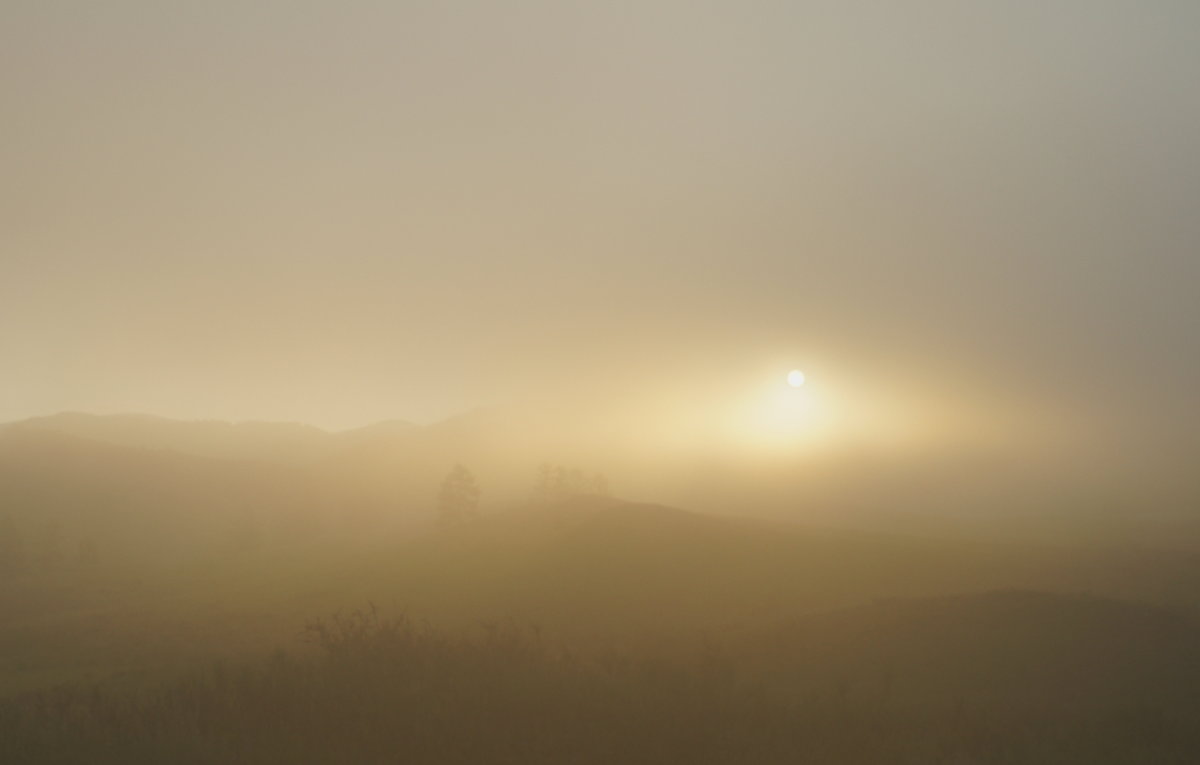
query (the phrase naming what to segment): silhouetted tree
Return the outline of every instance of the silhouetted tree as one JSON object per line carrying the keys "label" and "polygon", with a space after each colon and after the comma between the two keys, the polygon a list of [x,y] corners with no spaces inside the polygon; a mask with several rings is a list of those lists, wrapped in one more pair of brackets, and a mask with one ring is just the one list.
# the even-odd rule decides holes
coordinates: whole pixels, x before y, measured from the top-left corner
{"label": "silhouetted tree", "polygon": [[460,464],[456,464],[443,481],[438,495],[437,510],[439,524],[445,526],[461,523],[477,515],[480,491],[475,478],[472,473]]}

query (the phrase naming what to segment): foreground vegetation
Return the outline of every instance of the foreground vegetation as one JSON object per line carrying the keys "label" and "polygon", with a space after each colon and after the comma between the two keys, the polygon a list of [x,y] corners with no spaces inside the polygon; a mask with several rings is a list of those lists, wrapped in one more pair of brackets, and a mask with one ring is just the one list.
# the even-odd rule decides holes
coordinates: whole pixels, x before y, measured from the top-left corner
{"label": "foreground vegetation", "polygon": [[[1200,755],[1197,708],[1167,687],[1151,702],[1108,682],[1109,668],[1095,666],[1092,704],[1057,704],[1055,698],[993,698],[964,695],[955,680],[933,685],[941,691],[909,695],[892,673],[944,672],[937,666],[880,667],[860,651],[852,664],[841,665],[828,653],[815,652],[811,641],[785,659],[761,645],[718,650],[709,644],[671,656],[618,652],[577,653],[544,640],[537,630],[491,624],[467,636],[446,634],[404,619],[383,619],[372,610],[310,623],[304,633],[316,652],[296,658],[280,652],[261,662],[218,666],[146,688],[76,685],[0,701],[0,761],[27,763],[612,763],[616,762],[1023,763],[1186,763]],[[1028,599],[1004,598],[1007,614]],[[857,678],[845,672],[851,665],[863,670]]]}

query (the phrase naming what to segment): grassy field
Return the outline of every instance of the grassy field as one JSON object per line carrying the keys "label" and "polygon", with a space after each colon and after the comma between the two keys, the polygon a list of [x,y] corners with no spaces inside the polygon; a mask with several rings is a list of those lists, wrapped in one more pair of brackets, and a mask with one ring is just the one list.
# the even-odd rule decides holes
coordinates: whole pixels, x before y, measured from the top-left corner
{"label": "grassy field", "polygon": [[895,602],[808,620],[759,640],[726,647],[705,643],[667,657],[653,652],[577,651],[514,625],[486,625],[466,635],[443,633],[402,618],[389,620],[367,610],[308,623],[305,634],[317,654],[298,659],[281,652],[261,661],[224,663],[165,682],[132,687],[103,684],[67,687],[0,701],[0,757],[12,762],[185,763],[759,762],[914,763],[1188,763],[1200,749],[1200,669],[1190,657],[1200,633],[1195,624],[1165,612],[1107,601],[1021,593],[1003,593],[965,598]]}

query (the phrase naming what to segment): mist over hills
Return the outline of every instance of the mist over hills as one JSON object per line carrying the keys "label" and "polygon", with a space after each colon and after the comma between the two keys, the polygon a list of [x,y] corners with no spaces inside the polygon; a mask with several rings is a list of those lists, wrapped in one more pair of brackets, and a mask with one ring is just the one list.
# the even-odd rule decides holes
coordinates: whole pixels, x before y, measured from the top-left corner
{"label": "mist over hills", "polygon": [[[867,502],[860,493],[861,512],[844,511],[835,479],[798,468],[780,476],[774,489],[757,474],[759,492],[743,491],[717,469],[702,479],[670,462],[641,464],[641,473],[611,473],[619,499],[579,494],[548,502],[534,495],[539,463],[555,457],[553,438],[543,433],[513,438],[513,423],[495,412],[480,411],[427,427],[394,421],[340,433],[289,423],[189,423],[138,415],[107,417],[68,413],[0,427],[0,523],[7,523],[9,568],[28,584],[34,572],[68,583],[87,573],[128,581],[148,575],[174,577],[185,591],[208,587],[226,595],[247,589],[249,581],[280,584],[248,588],[270,601],[292,603],[272,629],[308,614],[368,600],[400,604],[439,622],[459,625],[516,615],[583,636],[621,631],[648,634],[755,629],[776,619],[888,597],[919,597],[1008,588],[1082,592],[1190,608],[1200,602],[1200,557],[1189,551],[1186,537],[1158,546],[1121,532],[1144,520],[1121,517],[1110,533],[1084,534],[1102,523],[1093,507],[1040,518],[1022,534],[987,533],[1022,516],[1022,507],[979,510],[979,495],[962,494],[963,512],[984,516],[974,526],[906,502],[903,490]],[[482,517],[461,529],[436,529],[436,494],[447,469],[461,461],[477,475],[483,490]],[[769,510],[799,480],[836,487],[808,494],[827,503],[824,507],[793,495],[784,513]],[[700,501],[675,507],[639,500],[689,487]],[[582,467],[601,470],[624,463],[612,454]],[[877,469],[870,480],[887,487]]]}
{"label": "mist over hills", "polygon": [[685,507],[711,514],[769,518],[896,533],[1102,545],[1128,544],[1200,549],[1200,523],[1191,511],[1200,488],[1178,478],[1136,473],[1124,465],[1134,457],[1085,455],[1048,464],[1019,450],[952,449],[903,455],[863,450],[808,455],[783,452],[749,457],[739,452],[712,453],[702,441],[670,448],[643,442],[616,426],[587,425],[554,409],[480,409],[426,426],[394,420],[336,433],[297,423],[185,421],[142,415],[99,416],[72,412],[0,425],[11,456],[21,433],[55,434],[109,445],[263,465],[293,468],[291,482],[305,485],[304,492],[339,506],[348,514],[415,516],[429,503],[439,478],[455,463],[465,464],[481,479],[483,508],[494,511],[526,502],[539,464],[566,464],[606,474],[622,497]]}
{"label": "mist over hills", "polygon": [[[1059,761],[1099,762],[1096,751],[1191,752],[1190,721],[1200,717],[1194,644],[1200,637],[1200,556],[1182,545],[1150,546],[1114,535],[1086,538],[1071,511],[1060,516],[1074,542],[1045,531],[1000,538],[910,505],[883,480],[861,514],[819,512],[793,491],[786,514],[763,511],[799,482],[848,481],[864,463],[844,463],[832,477],[799,463],[777,475],[750,474],[752,493],[728,465],[696,480],[695,465],[589,452],[545,429],[522,432],[509,415],[482,410],[427,427],[396,421],[339,433],[289,423],[188,423],[150,417],[67,414],[0,426],[0,731],[15,754],[53,746],[95,751],[91,737],[117,723],[179,733],[147,754],[136,736],[100,747],[117,761],[147,761],[209,742],[185,721],[209,718],[211,731],[238,729],[221,709],[251,721],[265,704],[276,710],[275,722],[248,729],[245,750],[288,752],[292,761],[386,761],[345,731],[369,730],[382,751],[415,744],[362,698],[385,699],[411,723],[449,729],[429,698],[467,705],[469,720],[500,719],[497,697],[605,719],[625,736],[655,741],[666,734],[636,700],[655,697],[689,729],[714,731],[741,756],[768,741],[773,752],[822,741],[828,751],[859,751],[859,727],[890,731],[873,759],[861,753],[832,761],[885,762],[898,751],[934,746],[988,752],[1000,736],[1015,761],[1059,747]],[[536,746],[527,761],[579,746],[607,752],[610,737],[593,738],[560,719],[547,730],[548,711],[513,720],[502,735],[482,726],[468,762],[501,747]],[[438,524],[438,487],[456,462],[468,465],[485,492],[478,517],[452,525]],[[613,475],[618,497],[599,495],[582,483],[566,494],[540,494],[538,481],[567,468],[538,465],[563,453],[588,469],[638,467]],[[340,614],[342,634],[317,647],[297,640],[297,629],[320,614]],[[241,682],[230,685],[222,672],[177,681],[181,672],[217,661],[242,663]],[[637,492],[669,494],[682,486],[698,494],[700,509],[639,500]],[[376,608],[424,626],[409,634],[351,613]],[[41,689],[65,683],[56,696],[71,715],[43,719]],[[300,753],[294,731],[276,741],[271,728],[327,731]],[[454,742],[425,739],[426,760],[453,760]],[[691,752],[699,738],[664,743],[652,751]],[[984,515],[967,475],[961,501]],[[835,488],[808,493],[840,509]],[[504,738],[535,718],[539,723],[513,744]],[[736,761],[732,749],[712,761]]]}
{"label": "mist over hills", "polygon": [[[140,418],[93,418],[74,415],[8,426],[0,434],[0,519],[20,541],[21,561],[9,597],[20,601],[39,591],[43,610],[70,624],[90,613],[109,590],[151,579],[172,584],[175,602],[192,604],[190,622],[217,620],[227,625],[222,634],[257,633],[256,646],[284,639],[304,617],[368,601],[387,603],[442,624],[463,627],[484,619],[521,618],[581,640],[612,639],[622,633],[657,640],[704,632],[723,635],[751,632],[780,619],[890,597],[919,597],[1008,588],[1091,593],[1192,609],[1200,600],[1200,556],[1129,544],[1063,545],[1055,539],[1010,542],[889,525],[831,524],[820,514],[784,520],[755,519],[753,506],[729,505],[725,515],[583,494],[548,502],[532,498],[537,464],[531,451],[505,449],[501,431],[479,426],[489,419],[475,415],[425,429],[398,422],[338,435],[296,425],[195,425],[197,432],[220,436],[209,441],[187,434],[191,424]],[[476,469],[489,500],[478,520],[461,528],[436,529],[435,495],[448,467],[458,460]],[[319,456],[299,465],[279,444],[291,438],[320,446]],[[145,595],[147,619],[169,625],[159,594]],[[212,456],[255,453],[259,460]],[[243,622],[245,613],[275,614]]]}

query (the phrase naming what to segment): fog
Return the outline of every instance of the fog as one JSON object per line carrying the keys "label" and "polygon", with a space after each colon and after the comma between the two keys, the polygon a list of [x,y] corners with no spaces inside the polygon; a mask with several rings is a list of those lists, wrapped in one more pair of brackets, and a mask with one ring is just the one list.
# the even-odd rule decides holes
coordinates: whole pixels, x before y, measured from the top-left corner
{"label": "fog", "polygon": [[652,384],[721,409],[770,365],[829,368],[832,384],[960,402],[973,410],[1075,410],[1076,417],[1173,436],[1193,428],[1198,375],[1195,324],[1197,157],[1196,10],[1186,3],[921,4],[901,10],[870,3],[653,3],[613,7],[524,2],[506,5],[209,3],[186,8],[124,3],[6,3],[3,14],[3,344],[7,373],[1,412],[6,420],[59,411],[142,412],[185,418],[293,420],[343,429],[397,416],[427,422],[517,397],[574,390],[609,399]]}
{"label": "fog", "polygon": [[1199,748],[1193,669],[1200,587],[1200,217],[1200,5],[1186,2],[951,2],[647,0],[637,3],[311,2],[8,0],[0,9],[0,760],[25,762],[383,762],[771,762],[1191,762]]}

